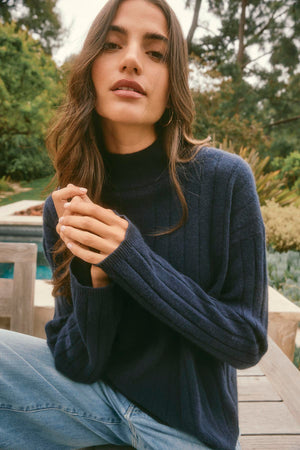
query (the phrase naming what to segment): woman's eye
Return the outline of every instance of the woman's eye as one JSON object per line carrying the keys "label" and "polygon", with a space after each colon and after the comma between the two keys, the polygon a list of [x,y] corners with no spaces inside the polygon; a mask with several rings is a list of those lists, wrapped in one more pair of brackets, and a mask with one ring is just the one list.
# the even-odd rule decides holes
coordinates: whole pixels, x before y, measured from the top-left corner
{"label": "woman's eye", "polygon": [[113,42],[106,42],[103,47],[103,50],[115,50],[120,48],[121,47],[117,44]]}
{"label": "woman's eye", "polygon": [[148,54],[154,59],[158,61],[162,61],[165,60],[165,55],[160,52],[156,51],[149,51]]}

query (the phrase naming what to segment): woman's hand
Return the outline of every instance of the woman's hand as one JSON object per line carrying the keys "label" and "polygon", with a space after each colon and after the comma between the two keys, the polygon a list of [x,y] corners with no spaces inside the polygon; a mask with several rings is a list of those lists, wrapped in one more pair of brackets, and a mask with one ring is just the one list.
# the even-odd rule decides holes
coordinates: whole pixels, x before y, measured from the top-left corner
{"label": "woman's hand", "polygon": [[61,238],[73,254],[75,256],[91,264],[91,274],[93,287],[102,287],[109,284],[109,278],[103,270],[95,266],[115,250],[125,238],[128,222],[120,217],[112,211],[95,204],[89,198],[86,194],[87,190],[70,184],[65,188],[53,192],[52,196],[59,219],[56,229]]}
{"label": "woman's hand", "polygon": [[60,236],[72,253],[79,258],[91,264],[91,274],[93,287],[102,287],[109,284],[109,279],[106,273],[102,269],[93,266],[101,262],[115,250],[116,250],[124,239],[128,225],[128,222],[110,210],[93,203],[85,194],[80,196],[75,195],[70,202],[66,202],[63,207],[63,213],[60,218],[58,223],[57,230]]}
{"label": "woman's hand", "polygon": [[85,198],[89,200],[90,201],[86,195],[87,191],[87,189],[86,188],[78,187],[72,184],[68,184],[67,187],[60,189],[57,190],[52,193],[52,197],[57,214],[59,218],[63,215],[65,211],[64,204],[74,197],[76,196],[80,196],[82,198],[87,197]]}

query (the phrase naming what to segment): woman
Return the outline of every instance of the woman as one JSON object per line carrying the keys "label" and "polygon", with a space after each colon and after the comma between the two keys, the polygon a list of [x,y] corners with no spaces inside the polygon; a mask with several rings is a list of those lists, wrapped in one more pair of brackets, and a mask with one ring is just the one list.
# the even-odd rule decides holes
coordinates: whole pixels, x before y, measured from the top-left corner
{"label": "woman", "polygon": [[[246,368],[257,363],[267,349],[267,289],[264,230],[251,169],[238,157],[197,143],[191,138],[192,104],[187,81],[188,70],[185,44],[176,17],[164,0],[113,0],[108,2],[94,21],[71,75],[67,102],[49,137],[49,146],[55,150],[55,164],[59,188],[47,199],[44,211],[44,250],[54,272],[55,316],[46,326],[48,349],[44,341],[7,332],[1,332],[1,373],[0,448],[61,449],[95,445],[128,443],[139,449],[239,449],[236,368]],[[18,381],[17,373],[22,373],[22,382]]]}

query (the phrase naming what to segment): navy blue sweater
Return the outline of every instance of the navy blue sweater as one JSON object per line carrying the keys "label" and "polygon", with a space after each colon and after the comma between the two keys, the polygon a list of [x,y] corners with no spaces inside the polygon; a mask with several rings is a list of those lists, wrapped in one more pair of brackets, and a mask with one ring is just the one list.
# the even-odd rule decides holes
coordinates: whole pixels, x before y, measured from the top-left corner
{"label": "navy blue sweater", "polygon": [[[111,283],[104,288],[92,288],[89,265],[74,257],[70,265],[72,306],[62,297],[56,298],[55,317],[46,326],[48,345],[53,353],[57,369],[74,380],[88,384],[102,379],[121,392],[130,400],[164,423],[196,436],[211,448],[234,450],[238,436],[238,417],[236,368],[243,369],[256,364],[267,350],[267,284],[264,228],[254,181],[250,168],[240,157],[212,148],[202,148],[192,162],[178,165],[178,172],[189,209],[188,221],[183,227],[169,235],[153,236],[155,232],[167,229],[176,224],[181,216],[180,204],[170,181],[166,158],[158,141],[143,151],[127,155],[103,154],[108,175],[103,191],[102,203],[130,221],[126,236],[119,247],[99,265],[109,276]],[[58,237],[55,228],[58,220],[51,196],[46,201],[44,212],[44,249],[49,262],[53,266],[51,250]]]}

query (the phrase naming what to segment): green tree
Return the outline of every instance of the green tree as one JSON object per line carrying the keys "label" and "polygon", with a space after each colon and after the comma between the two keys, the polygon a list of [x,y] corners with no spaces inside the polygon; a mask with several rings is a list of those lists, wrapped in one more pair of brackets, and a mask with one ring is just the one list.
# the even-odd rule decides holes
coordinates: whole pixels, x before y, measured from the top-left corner
{"label": "green tree", "polygon": [[0,0],[0,16],[3,22],[7,22],[9,23],[13,21],[17,24],[18,28],[22,28],[25,26],[28,31],[35,36],[37,35],[45,51],[50,54],[53,49],[59,47],[64,32],[60,16],[56,9],[57,0]]}
{"label": "green tree", "polygon": [[[293,0],[208,0],[210,11],[220,22],[220,30],[206,29],[200,38],[196,33],[197,28],[203,28],[199,6],[199,0],[188,0],[185,5],[194,7],[194,15],[188,38],[190,56],[200,66],[207,68],[207,74],[218,74],[220,82],[218,101],[218,117],[222,123],[225,117],[231,121],[235,119],[262,124],[265,133],[272,142],[270,147],[261,145],[260,151],[271,151],[274,156],[285,156],[294,149],[300,137],[300,76],[299,72],[300,2]],[[245,145],[244,141],[239,144]]]}
{"label": "green tree", "polygon": [[44,176],[52,172],[52,167],[45,148],[44,138],[48,123],[53,113],[53,109],[60,103],[62,96],[62,74],[50,56],[45,53],[39,42],[35,41],[26,31],[17,29],[15,23],[0,25],[0,57],[1,61],[0,70],[0,177],[5,175],[17,180],[23,179],[27,180]]}
{"label": "green tree", "polygon": [[[190,53],[193,51],[204,60],[209,62],[225,76],[229,75],[235,79],[241,76],[245,78],[255,75],[259,76],[259,70],[272,72],[275,66],[282,74],[285,68],[292,74],[299,64],[299,47],[300,28],[299,24],[300,12],[299,2],[292,0],[208,0],[210,12],[217,17],[222,25],[220,29],[216,34],[216,30],[209,30],[200,38],[196,38],[194,34],[197,28],[200,15],[199,0],[194,0],[194,18],[188,36],[190,48]],[[268,56],[269,70],[266,66],[266,57]],[[188,1],[186,7],[192,2]]]}
{"label": "green tree", "polygon": [[[300,73],[296,73],[289,76],[287,80],[283,84],[282,88],[277,91],[265,96],[263,104],[263,108],[265,115],[265,129],[272,139],[272,142],[270,150],[272,155],[276,157],[286,157],[295,150],[299,150],[300,134]],[[266,89],[271,90],[271,82]]]}
{"label": "green tree", "polygon": [[300,151],[292,151],[286,158],[278,157],[275,158],[272,163],[272,167],[276,170],[280,169],[280,174],[279,178],[283,179],[285,177],[287,184],[289,188],[294,188],[297,192],[300,197]]}
{"label": "green tree", "polygon": [[270,140],[264,132],[263,125],[252,116],[242,116],[238,111],[234,112],[234,106],[232,106],[232,112],[228,111],[228,103],[234,103],[234,94],[231,81],[223,81],[218,89],[213,89],[203,92],[197,91],[193,91],[193,96],[196,112],[193,130],[196,137],[201,139],[209,135],[213,137],[216,142],[222,142],[226,137],[230,139],[233,149],[237,151],[243,146],[250,148],[254,148],[259,151],[265,150],[270,148]]}

